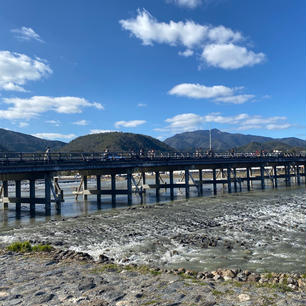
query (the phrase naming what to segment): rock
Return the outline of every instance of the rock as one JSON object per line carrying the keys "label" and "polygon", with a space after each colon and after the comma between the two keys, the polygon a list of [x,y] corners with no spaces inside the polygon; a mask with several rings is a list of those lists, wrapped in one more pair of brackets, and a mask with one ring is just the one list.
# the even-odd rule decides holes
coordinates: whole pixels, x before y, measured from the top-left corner
{"label": "rock", "polygon": [[230,280],[234,278],[235,278],[236,275],[233,270],[223,270],[222,275],[225,281]]}
{"label": "rock", "polygon": [[99,257],[98,262],[101,263],[105,263],[110,261],[108,256],[107,256],[103,254],[99,255]]}
{"label": "rock", "polygon": [[238,295],[238,298],[240,302],[245,302],[250,300],[250,296],[247,294],[242,294]]}
{"label": "rock", "polygon": [[251,282],[258,282],[260,279],[261,278],[260,275],[259,275],[255,273],[250,273],[252,274],[248,275],[247,280]]}
{"label": "rock", "polygon": [[78,288],[79,291],[87,291],[96,287],[96,284],[92,281],[88,281],[86,282],[85,282],[79,285]]}

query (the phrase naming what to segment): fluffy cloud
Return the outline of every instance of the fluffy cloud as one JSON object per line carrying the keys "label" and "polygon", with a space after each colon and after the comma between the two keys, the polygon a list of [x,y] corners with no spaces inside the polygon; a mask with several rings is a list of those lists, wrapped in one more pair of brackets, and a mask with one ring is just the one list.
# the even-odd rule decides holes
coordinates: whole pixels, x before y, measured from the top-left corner
{"label": "fluffy cloud", "polygon": [[[204,25],[198,24],[191,20],[175,22],[176,21],[160,22],[145,10],[138,10],[136,18],[124,19],[119,21],[123,29],[129,31],[134,36],[142,41],[143,45],[153,45],[154,43],[167,44],[171,46],[182,46],[187,49],[184,51],[179,51],[179,55],[187,57],[193,55],[195,50],[201,49],[201,58],[209,65],[225,69],[235,69],[247,66],[252,66],[261,62],[265,59],[264,53],[256,53],[249,50],[245,47],[237,45],[245,42],[245,39],[239,31],[234,31],[221,25],[220,26]],[[187,0],[183,2],[187,2],[192,2]]]}
{"label": "fluffy cloud", "polygon": [[137,106],[140,107],[146,107],[148,105],[143,103],[138,103]]}
{"label": "fluffy cloud", "polygon": [[179,6],[183,7],[192,8],[190,9],[196,8],[196,7],[201,5],[202,1],[200,0],[168,0],[168,2],[171,2]]}
{"label": "fluffy cloud", "polygon": [[279,129],[286,129],[291,127],[292,125],[286,122],[287,118],[282,116],[267,117],[263,117],[258,115],[253,115],[253,116],[243,113],[233,116],[224,116],[219,113],[213,113],[203,116],[197,114],[191,113],[187,113],[183,114],[180,114],[173,117],[165,120],[168,124],[165,128],[158,128],[154,131],[165,132],[180,133],[182,132],[198,130],[203,128],[204,124],[210,123],[221,124],[236,126],[234,129],[239,130],[266,129],[266,130]]}
{"label": "fluffy cloud", "polygon": [[163,43],[171,45],[171,46],[182,45],[189,49],[196,46],[200,46],[209,41],[221,43],[226,42],[233,42],[241,40],[242,36],[239,32],[235,32],[222,26],[218,27],[215,27],[207,25],[201,25],[189,20],[185,22],[179,21],[180,22],[171,21],[168,23],[162,22],[158,22],[150,13],[145,10],[138,10],[138,14],[136,18],[133,18],[119,21],[122,27],[141,40],[144,45],[153,45],[153,43]]}
{"label": "fluffy cloud", "polygon": [[24,27],[24,26],[19,29],[12,29],[11,32],[15,34],[16,34],[16,38],[22,40],[27,40],[27,41],[31,40],[35,40],[40,42],[44,42],[43,41],[40,37],[32,28],[31,28]]}
{"label": "fluffy cloud", "polygon": [[52,111],[64,114],[81,113],[84,107],[93,107],[102,111],[103,107],[101,104],[94,102],[92,103],[83,98],[75,97],[58,97],[38,96],[34,96],[30,98],[4,98],[3,102],[11,106],[6,109],[0,109],[0,118],[9,120],[14,119],[28,119],[36,117],[40,114],[48,111]]}
{"label": "fluffy cloud", "polygon": [[241,104],[255,97],[254,95],[249,95],[245,94],[241,95],[235,95],[236,91],[242,88],[230,88],[222,85],[208,86],[197,84],[187,83],[183,83],[173,87],[168,93],[171,95],[186,97],[197,99],[213,99],[213,101],[218,102],[230,103],[237,104]]}
{"label": "fluffy cloud", "polygon": [[36,133],[31,135],[33,136],[44,139],[55,140],[69,140],[76,137],[76,135],[74,134],[69,134],[51,133]]}
{"label": "fluffy cloud", "polygon": [[177,53],[181,56],[185,57],[189,57],[193,55],[194,53],[194,51],[189,49],[184,50],[186,51],[180,51]]}
{"label": "fluffy cloud", "polygon": [[235,69],[240,68],[246,66],[252,66],[256,64],[260,63],[265,59],[265,55],[262,53],[255,53],[246,49],[245,47],[238,46],[231,43],[227,44],[211,44],[206,46],[203,51],[202,57],[209,65],[226,69]]}
{"label": "fluffy cloud", "polygon": [[129,128],[132,127],[136,127],[140,125],[144,124],[147,122],[144,120],[134,120],[130,121],[118,121],[115,123],[115,127],[117,128],[121,127],[125,127]]}
{"label": "fluffy cloud", "polygon": [[8,51],[0,51],[0,90],[21,91],[26,91],[22,86],[29,81],[35,81],[40,79],[52,73],[51,69],[42,59],[38,58],[33,59],[23,54],[15,53]]}
{"label": "fluffy cloud", "polygon": [[90,130],[90,134],[94,134],[107,133],[114,132],[118,132],[118,130],[110,130],[96,129],[92,129],[94,130]]}
{"label": "fluffy cloud", "polygon": [[84,120],[81,120],[73,122],[74,125],[84,126],[88,125],[88,121]]}
{"label": "fluffy cloud", "polygon": [[49,124],[51,124],[58,127],[59,125],[60,127],[61,123],[59,120],[46,120],[45,122]]}

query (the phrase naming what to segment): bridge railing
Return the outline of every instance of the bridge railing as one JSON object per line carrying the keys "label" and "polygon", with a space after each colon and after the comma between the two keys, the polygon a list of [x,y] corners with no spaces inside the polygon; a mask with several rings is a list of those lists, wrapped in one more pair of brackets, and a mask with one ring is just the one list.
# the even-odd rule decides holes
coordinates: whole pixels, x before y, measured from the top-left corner
{"label": "bridge railing", "polygon": [[69,153],[61,152],[52,152],[48,153],[36,152],[0,152],[0,164],[4,165],[12,163],[38,163],[55,162],[59,163],[64,162],[68,163],[73,162],[110,161],[145,160],[154,160],[177,159],[232,159],[246,158],[251,159],[256,159],[266,157],[279,158],[284,157],[288,158],[305,157],[305,154],[292,154],[270,153],[266,154],[248,153],[211,153],[211,154],[199,152],[191,152],[179,153],[175,152],[157,153],[150,151],[145,153],[125,152],[73,152]]}

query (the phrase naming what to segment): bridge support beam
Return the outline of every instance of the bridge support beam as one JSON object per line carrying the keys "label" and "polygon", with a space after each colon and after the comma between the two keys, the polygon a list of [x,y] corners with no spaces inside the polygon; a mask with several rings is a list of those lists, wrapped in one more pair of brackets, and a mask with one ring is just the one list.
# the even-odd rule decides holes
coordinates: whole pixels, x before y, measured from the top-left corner
{"label": "bridge support beam", "polygon": [[202,169],[199,169],[199,184],[198,191],[198,195],[201,196],[203,195],[203,188],[202,179],[203,181]]}
{"label": "bridge support beam", "polygon": [[35,215],[35,179],[30,179],[29,184],[29,189],[30,205],[30,215],[33,216]]}
{"label": "bridge support beam", "polygon": [[16,203],[16,214],[19,215],[20,215],[21,209],[21,204],[20,200],[21,196],[21,182],[20,180],[16,180],[15,183],[15,188],[16,200],[17,198]]}
{"label": "bridge support beam", "polygon": [[45,214],[47,215],[51,215],[51,178],[49,174],[48,174],[46,175],[45,176]]}
{"label": "bridge support beam", "polygon": [[297,184],[300,185],[301,184],[300,177],[300,167],[298,163],[296,166],[296,176]]}
{"label": "bridge support beam", "polygon": [[[142,172],[142,185],[145,185],[146,183],[146,173],[144,172]],[[143,188],[142,192],[143,190],[143,193],[146,193],[146,188]]]}
{"label": "bridge support beam", "polygon": [[285,166],[285,178],[286,186],[290,186],[291,184],[290,169],[290,165],[288,164],[286,165]]}
{"label": "bridge support beam", "polygon": [[250,191],[251,190],[250,177],[250,168],[246,168],[247,182],[247,190]]}
{"label": "bridge support beam", "polygon": [[115,206],[116,204],[116,174],[112,173],[111,176],[111,182],[112,198],[112,206]]}
{"label": "bridge support beam", "polygon": [[234,177],[234,191],[237,192],[238,191],[237,188],[237,173],[236,168],[233,169]]}
{"label": "bridge support beam", "polygon": [[96,186],[98,191],[97,196],[97,203],[99,207],[101,204],[101,194],[98,192],[101,191],[101,175],[96,175]]}
{"label": "bridge support beam", "polygon": [[156,202],[160,202],[160,175],[159,171],[157,171],[155,172],[155,176],[156,192]]}
{"label": "bridge support beam", "polygon": [[170,198],[173,202],[174,198],[174,190],[173,186],[174,182],[173,175],[173,170],[171,170],[169,171],[170,183]]}
{"label": "bridge support beam", "polygon": [[228,189],[228,193],[231,193],[232,192],[231,183],[231,168],[227,168],[227,181]]}
{"label": "bridge support beam", "polygon": [[[85,174],[83,177],[83,191],[88,190],[88,182],[87,177]],[[84,192],[83,196],[83,200],[87,201],[88,199],[87,193],[86,195]]]}
{"label": "bridge support beam", "polygon": [[265,183],[264,170],[265,170],[264,166],[261,166],[260,169],[260,173],[261,187],[262,190],[265,189]]}
{"label": "bridge support beam", "polygon": [[189,169],[185,169],[185,194],[186,198],[189,198],[190,197],[190,193],[189,178]]}
{"label": "bridge support beam", "polygon": [[130,171],[127,175],[127,182],[128,198],[128,205],[131,205],[132,203],[132,175]]}
{"label": "bridge support beam", "polygon": [[[3,196],[4,198],[8,198],[8,181],[6,180],[4,181],[3,182],[3,186],[2,184],[3,192]],[[3,209],[6,210],[8,209],[8,202],[4,201],[3,202]]]}
{"label": "bridge support beam", "polygon": [[278,186],[278,179],[277,170],[277,166],[274,166],[273,169],[274,183],[274,187],[277,188]]}
{"label": "bridge support beam", "polygon": [[216,169],[213,169],[213,194],[216,195],[217,195],[217,189],[216,174]]}

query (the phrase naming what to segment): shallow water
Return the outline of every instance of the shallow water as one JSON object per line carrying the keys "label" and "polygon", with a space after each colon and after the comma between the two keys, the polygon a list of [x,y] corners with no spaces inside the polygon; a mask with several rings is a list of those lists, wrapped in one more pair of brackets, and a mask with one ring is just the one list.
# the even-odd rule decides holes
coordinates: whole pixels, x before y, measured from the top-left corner
{"label": "shallow water", "polygon": [[[6,243],[16,240],[28,239],[47,242],[64,247],[87,252],[96,258],[101,254],[107,255],[119,263],[132,263],[171,268],[183,267],[201,271],[229,267],[246,269],[261,272],[267,271],[284,272],[305,272],[305,245],[306,231],[305,222],[306,216],[305,185],[297,187],[260,190],[229,195],[225,193],[216,197],[197,197],[187,200],[183,199],[183,195],[174,202],[151,205],[137,205],[124,209],[112,209],[110,204],[102,205],[102,211],[96,211],[96,201],[88,201],[87,206],[81,201],[77,204],[67,204],[75,207],[70,215],[91,214],[87,217],[81,216],[60,221],[58,216],[51,216],[51,220],[45,223],[43,215],[35,220],[23,218],[19,224],[13,218],[4,225],[0,232],[0,243]],[[154,202],[154,196],[149,194],[147,198],[147,203]],[[164,194],[161,200],[167,200],[168,195]],[[125,205],[123,197],[119,207]]]}

